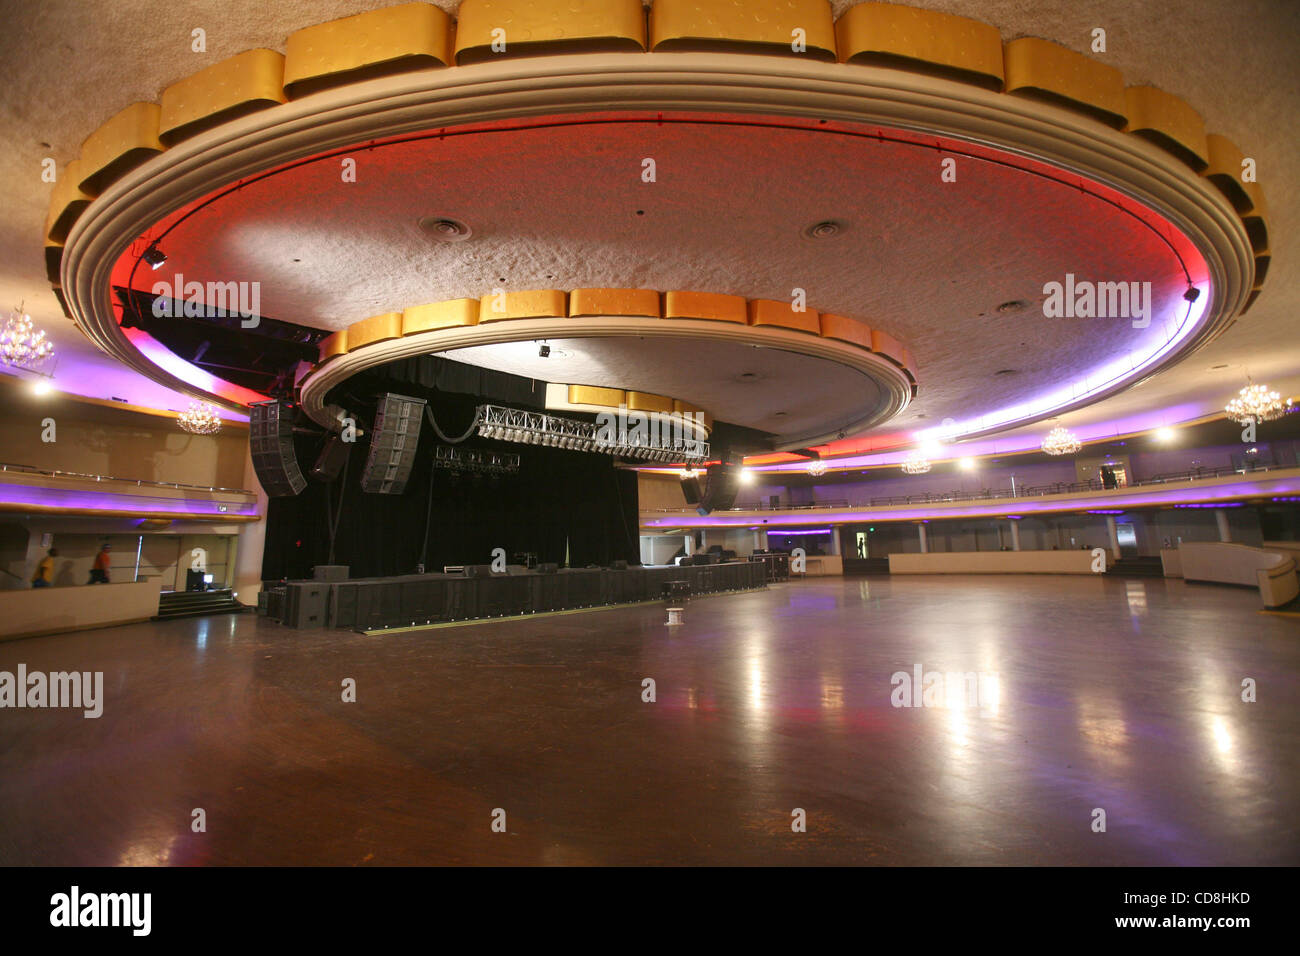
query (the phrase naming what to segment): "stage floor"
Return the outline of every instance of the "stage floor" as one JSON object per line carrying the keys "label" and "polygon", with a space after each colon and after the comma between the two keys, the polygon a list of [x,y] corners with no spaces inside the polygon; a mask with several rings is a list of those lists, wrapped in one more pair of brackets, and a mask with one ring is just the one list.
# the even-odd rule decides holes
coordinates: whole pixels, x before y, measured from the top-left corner
{"label": "stage floor", "polygon": [[[98,721],[67,710],[0,710],[0,864],[1042,864],[1298,864],[1300,630],[1293,619],[1259,614],[1254,591],[1154,579],[985,577],[820,579],[691,600],[682,627],[667,628],[662,604],[372,637],[334,630],[290,630],[250,614],[149,624],[0,643],[0,671],[103,670],[106,703]],[[975,706],[895,708],[891,674],[923,670],[997,673],[999,696]],[[1257,681],[1258,703],[1241,702],[1241,680]],[[793,809],[806,810],[807,833],[791,832]],[[344,678],[356,681],[356,703],[340,701]],[[491,832],[495,808],[506,810],[507,833]],[[642,679],[656,681],[657,702],[642,702]],[[206,811],[206,833],[190,831],[195,807]],[[1092,832],[1095,807],[1106,810],[1107,833]]]}

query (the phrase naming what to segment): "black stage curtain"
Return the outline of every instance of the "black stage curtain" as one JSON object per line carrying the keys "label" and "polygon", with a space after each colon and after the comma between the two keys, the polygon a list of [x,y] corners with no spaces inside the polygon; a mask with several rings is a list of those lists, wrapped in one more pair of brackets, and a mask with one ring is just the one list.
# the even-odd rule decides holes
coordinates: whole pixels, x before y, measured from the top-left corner
{"label": "black stage curtain", "polygon": [[[489,564],[493,548],[503,548],[511,564],[517,552],[535,552],[539,561],[564,565],[567,541],[569,566],[606,565],[619,558],[639,565],[637,479],[635,471],[615,468],[609,456],[471,438],[456,448],[516,452],[522,457],[518,474],[496,478],[458,476],[432,467],[437,438],[426,420],[423,426],[413,473],[402,496],[362,493],[359,482],[370,446],[364,437],[351,445],[345,476],[329,485],[312,480],[298,497],[270,499],[263,565],[264,581],[308,578],[316,564],[349,565],[352,578],[413,573],[419,562],[431,573],[449,565]],[[449,404],[444,398],[435,412],[440,427],[450,436],[461,434],[474,415],[467,400]],[[321,447],[321,438],[300,434],[295,440],[300,465],[306,475]],[[329,537],[330,521],[338,515],[332,561]],[[406,388],[404,394],[420,394],[418,389]],[[422,550],[428,520],[427,546]]]}

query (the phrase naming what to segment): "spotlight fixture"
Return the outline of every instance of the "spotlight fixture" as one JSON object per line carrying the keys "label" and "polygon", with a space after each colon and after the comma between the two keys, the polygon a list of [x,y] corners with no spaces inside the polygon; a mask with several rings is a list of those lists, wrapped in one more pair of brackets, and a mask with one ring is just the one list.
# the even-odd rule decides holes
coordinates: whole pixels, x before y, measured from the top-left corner
{"label": "spotlight fixture", "polygon": [[1154,434],[1155,439],[1163,443],[1171,443],[1176,437],[1176,433],[1173,428],[1163,427],[1156,430]]}
{"label": "spotlight fixture", "polygon": [[1063,427],[1058,426],[1050,431],[1044,440],[1041,447],[1045,453],[1056,456],[1077,453],[1082,447],[1082,443],[1075,434]]}
{"label": "spotlight fixture", "polygon": [[1194,286],[1189,286],[1187,290],[1184,292],[1183,297],[1187,302],[1196,302],[1200,295],[1200,290]]}
{"label": "spotlight fixture", "polygon": [[971,457],[963,457],[958,460],[959,468],[964,471],[971,471],[975,469],[976,465],[975,459]]}
{"label": "spotlight fixture", "polygon": [[181,429],[192,434],[203,435],[210,435],[219,432],[221,428],[221,420],[214,406],[206,402],[196,401],[191,403],[186,411],[179,414],[177,421]]}
{"label": "spotlight fixture", "polygon": [[551,347],[545,343],[539,346],[539,357],[544,358],[548,358],[551,354]]}
{"label": "spotlight fixture", "polygon": [[754,472],[748,468],[741,468],[739,472],[739,482],[743,485],[749,485],[753,483],[755,479]]}
{"label": "spotlight fixture", "polygon": [[907,456],[901,466],[902,471],[909,475],[919,475],[927,473],[931,470],[932,464],[924,455],[921,451],[914,451]]}
{"label": "spotlight fixture", "polygon": [[50,383],[46,378],[41,378],[33,383],[33,391],[36,395],[43,396],[49,394],[53,388]]}
{"label": "spotlight fixture", "polygon": [[1286,406],[1279,393],[1270,389],[1264,385],[1258,385],[1251,382],[1224,408],[1228,417],[1243,425],[1273,420],[1284,413]]}
{"label": "spotlight fixture", "polygon": [[161,267],[167,260],[166,254],[162,252],[156,242],[147,247],[142,256],[143,260],[155,271]]}

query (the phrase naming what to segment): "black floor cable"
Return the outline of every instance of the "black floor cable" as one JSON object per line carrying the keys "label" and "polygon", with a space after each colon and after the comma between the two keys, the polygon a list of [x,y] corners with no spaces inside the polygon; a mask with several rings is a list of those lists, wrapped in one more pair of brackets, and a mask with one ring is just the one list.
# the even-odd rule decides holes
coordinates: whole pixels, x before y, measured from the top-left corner
{"label": "black floor cable", "polygon": [[325,498],[327,514],[327,526],[329,533],[329,548],[327,564],[333,565],[335,556],[335,541],[338,524],[341,519],[341,513],[346,490],[347,476],[351,455],[351,448],[344,463],[338,505],[331,515],[329,486],[327,484]]}

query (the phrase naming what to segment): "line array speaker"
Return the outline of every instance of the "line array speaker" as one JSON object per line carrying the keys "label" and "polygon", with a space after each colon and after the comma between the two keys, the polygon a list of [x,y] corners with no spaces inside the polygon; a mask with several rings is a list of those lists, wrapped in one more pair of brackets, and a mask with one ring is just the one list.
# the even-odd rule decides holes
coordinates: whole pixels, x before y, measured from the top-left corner
{"label": "line array speaker", "polygon": [[681,479],[681,487],[685,500],[688,505],[697,505],[700,503],[702,496],[701,482],[698,476],[689,477]]}
{"label": "line array speaker", "polygon": [[413,468],[426,402],[422,399],[388,393],[381,399],[376,416],[368,458],[362,475],[361,484],[363,492],[381,494],[402,494]]}
{"label": "line array speaker", "polygon": [[292,403],[275,401],[251,404],[250,409],[250,448],[256,475],[269,497],[284,497],[298,495],[306,486],[306,481],[299,466],[293,444],[293,423],[295,407]]}
{"label": "line array speaker", "polygon": [[740,485],[740,467],[733,465],[724,464],[708,467],[706,489],[697,507],[699,515],[707,515],[715,510],[728,510],[732,507]]}
{"label": "line array speaker", "polygon": [[327,482],[331,482],[337,479],[349,455],[350,445],[342,440],[342,436],[336,433],[331,435],[325,442],[317,459],[311,470],[311,478]]}

